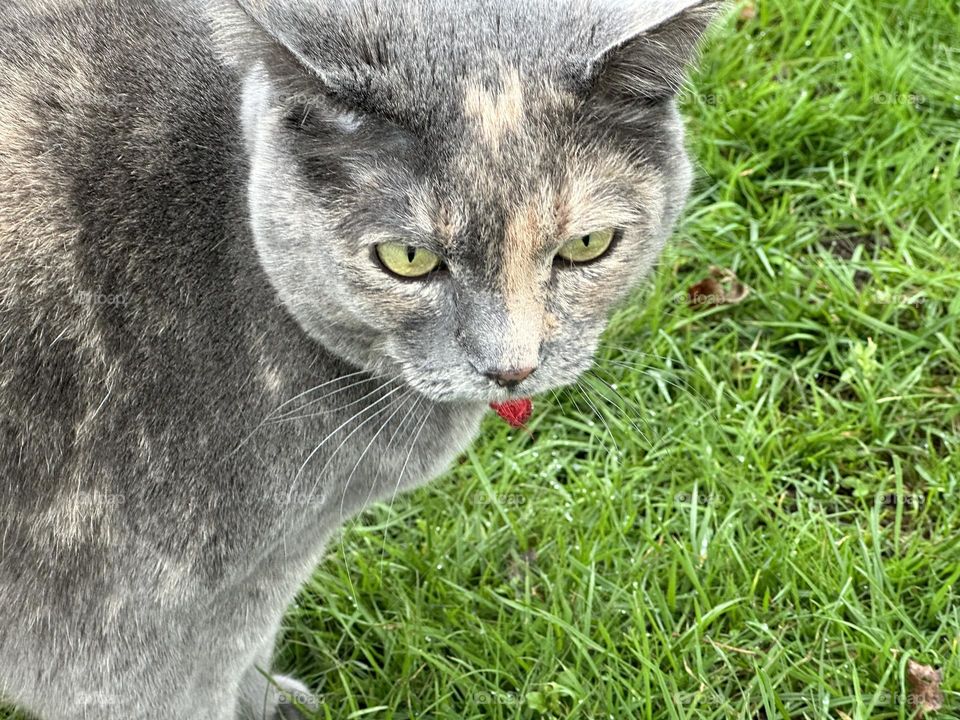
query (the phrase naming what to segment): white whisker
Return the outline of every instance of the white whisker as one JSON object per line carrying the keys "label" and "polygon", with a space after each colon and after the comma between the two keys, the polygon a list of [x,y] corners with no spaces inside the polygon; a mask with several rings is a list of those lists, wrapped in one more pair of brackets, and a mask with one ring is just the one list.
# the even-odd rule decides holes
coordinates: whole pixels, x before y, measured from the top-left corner
{"label": "white whisker", "polygon": [[267,422],[275,414],[285,406],[304,396],[316,391],[330,384],[361,375],[367,373],[363,369],[355,372],[329,380],[313,388],[309,389],[282,403],[276,408],[266,415],[250,432],[227,457],[230,457],[240,450]]}
{"label": "white whisker", "polygon": [[[288,498],[292,495],[296,483],[305,468],[328,441],[349,424],[373,408],[382,403],[401,390],[403,386],[392,389],[385,395],[369,404],[342,423],[324,438],[309,455],[296,473]],[[351,437],[369,422],[383,412],[387,408],[381,408],[370,417],[364,420],[348,434],[331,455],[324,467],[325,470],[330,461]],[[316,482],[310,492],[316,491]]]}
{"label": "white whisker", "polygon": [[[605,427],[606,432],[610,437],[613,444],[616,449],[618,459],[623,455],[610,428],[604,416],[597,406],[594,404],[585,390],[581,382],[577,381],[575,385],[587,403],[593,409],[594,413]],[[603,443],[605,451],[608,451],[605,443]]]}
{"label": "white whisker", "polygon": [[[415,391],[409,390],[400,398],[401,403],[381,424],[364,448],[343,484],[339,509],[339,519],[342,525],[344,521],[344,510],[345,500],[351,481],[366,455],[377,439],[390,422],[405,406],[408,400]],[[340,536],[340,547],[345,567],[349,568],[346,556],[343,532]],[[376,479],[374,476],[362,509],[369,500]],[[356,591],[348,568],[347,575],[355,600],[356,598]]]}
{"label": "white whisker", "polygon": [[332,397],[353,387],[374,381],[372,378],[348,386],[311,401],[305,405],[271,420],[270,423],[283,423],[298,420],[310,419],[338,412],[362,403],[366,399],[386,389],[390,384],[399,380],[394,378],[388,379],[380,384],[373,390],[359,398],[342,406],[336,406],[313,412],[298,415],[291,413],[302,412],[308,406],[317,404],[325,398]]}
{"label": "white whisker", "polygon": [[[636,418],[642,422],[648,422],[642,416],[642,408],[624,396],[611,384],[606,381],[595,372],[591,370],[585,377],[585,379],[597,380],[617,396],[620,401],[634,409],[637,413]],[[624,416],[627,421],[640,435],[648,445],[649,447],[653,447],[651,441],[629,416],[624,413]],[[609,405],[614,404],[601,393],[597,393],[599,397],[603,398]]]}
{"label": "white whisker", "polygon": [[[423,430],[432,414],[434,407],[431,405],[421,421],[415,434],[410,444],[410,447],[402,465],[393,491],[391,497],[389,507],[392,508],[404,475],[418,440]],[[382,565],[385,552],[386,538],[386,528],[381,551],[381,579],[382,577]]]}

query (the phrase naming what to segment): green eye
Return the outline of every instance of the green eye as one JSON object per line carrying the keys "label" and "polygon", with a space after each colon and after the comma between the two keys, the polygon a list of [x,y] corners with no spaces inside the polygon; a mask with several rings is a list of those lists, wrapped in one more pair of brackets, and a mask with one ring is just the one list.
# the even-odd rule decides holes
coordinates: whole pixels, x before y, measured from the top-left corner
{"label": "green eye", "polygon": [[440,257],[426,249],[395,242],[382,243],[376,247],[377,256],[384,267],[392,273],[401,277],[412,279],[425,277],[439,267],[441,263]]}
{"label": "green eye", "polygon": [[616,233],[614,229],[609,229],[571,238],[558,252],[558,257],[573,263],[583,263],[598,259],[607,252],[613,243]]}

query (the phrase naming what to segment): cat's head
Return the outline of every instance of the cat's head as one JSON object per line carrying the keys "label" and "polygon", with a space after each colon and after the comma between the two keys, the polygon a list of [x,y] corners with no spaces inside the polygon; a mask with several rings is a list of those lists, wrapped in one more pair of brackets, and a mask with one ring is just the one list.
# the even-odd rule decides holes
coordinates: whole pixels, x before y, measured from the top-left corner
{"label": "cat's head", "polygon": [[529,395],[572,382],[588,368],[611,309],[651,270],[687,198],[692,177],[675,100],[687,66],[720,3],[691,0],[236,0],[224,0],[214,19],[220,44],[244,74],[243,125],[251,162],[249,197],[252,225],[262,265],[286,306],[308,333],[339,354],[374,371],[397,376],[433,400],[491,401]]}

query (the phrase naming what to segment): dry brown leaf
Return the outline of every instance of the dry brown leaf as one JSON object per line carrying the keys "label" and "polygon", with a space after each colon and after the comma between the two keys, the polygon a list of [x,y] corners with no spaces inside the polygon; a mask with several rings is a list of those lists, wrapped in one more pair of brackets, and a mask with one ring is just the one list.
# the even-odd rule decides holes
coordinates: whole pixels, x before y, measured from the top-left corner
{"label": "dry brown leaf", "polygon": [[701,306],[712,307],[722,303],[717,302],[722,294],[723,290],[722,286],[715,280],[711,278],[707,278],[695,284],[688,289],[688,294],[689,304],[694,307]]}
{"label": "dry brown leaf", "polygon": [[735,305],[744,301],[750,295],[750,288],[741,282],[733,271],[725,268],[711,267],[709,277],[688,288],[688,299],[690,306],[710,308],[722,305]]}
{"label": "dry brown leaf", "polygon": [[910,689],[910,695],[911,705],[916,708],[920,718],[928,713],[937,711],[943,707],[944,695],[940,688],[943,677],[942,670],[937,670],[930,666],[918,663],[910,659],[907,664],[906,673],[907,683]]}

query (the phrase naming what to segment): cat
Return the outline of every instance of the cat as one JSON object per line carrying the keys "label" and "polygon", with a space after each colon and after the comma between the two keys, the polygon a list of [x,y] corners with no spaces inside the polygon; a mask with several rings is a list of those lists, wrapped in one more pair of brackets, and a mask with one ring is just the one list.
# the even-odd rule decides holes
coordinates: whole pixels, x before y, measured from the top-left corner
{"label": "cat", "polygon": [[301,682],[269,673],[283,613],[320,560],[329,537],[353,513],[437,477],[474,437],[488,404],[526,398],[570,383],[589,367],[610,311],[651,271],[689,196],[692,174],[676,99],[701,39],[723,6],[711,0],[27,0],[0,6],[0,535],[0,697],[42,720],[214,720],[300,717],[289,696],[310,697]]}

